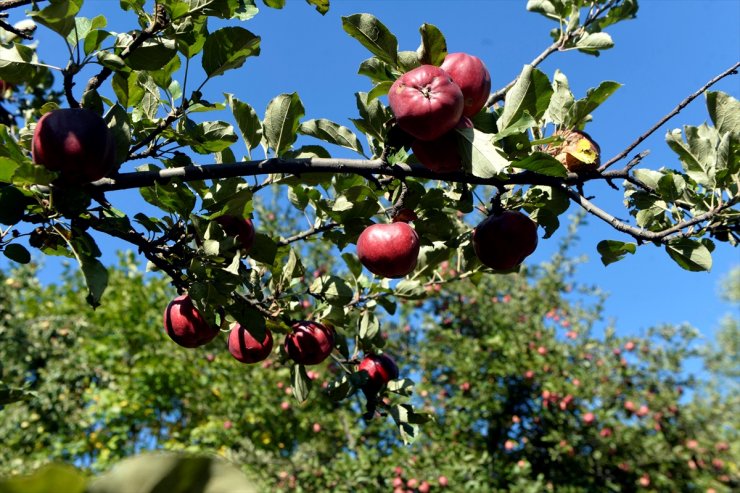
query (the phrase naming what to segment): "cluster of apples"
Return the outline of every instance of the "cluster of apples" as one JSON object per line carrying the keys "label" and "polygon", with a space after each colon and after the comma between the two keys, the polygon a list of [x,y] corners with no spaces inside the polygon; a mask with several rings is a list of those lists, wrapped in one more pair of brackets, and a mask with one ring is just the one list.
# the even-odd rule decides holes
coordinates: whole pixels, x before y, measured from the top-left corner
{"label": "cluster of apples", "polygon": [[[422,65],[402,75],[391,86],[388,97],[397,125],[414,139],[411,147],[421,164],[438,173],[461,171],[462,163],[455,128],[473,128],[472,117],[483,109],[490,93],[491,83],[490,73],[479,58],[465,53],[452,53],[447,55],[441,66]],[[391,224],[373,224],[363,231],[357,242],[357,254],[363,265],[374,274],[389,278],[403,277],[415,269],[420,247],[418,233],[407,223],[414,217],[412,212],[397,215]],[[475,253],[483,264],[495,270],[512,270],[537,248],[537,225],[526,215],[517,211],[505,211],[488,217],[474,229],[472,236]]]}

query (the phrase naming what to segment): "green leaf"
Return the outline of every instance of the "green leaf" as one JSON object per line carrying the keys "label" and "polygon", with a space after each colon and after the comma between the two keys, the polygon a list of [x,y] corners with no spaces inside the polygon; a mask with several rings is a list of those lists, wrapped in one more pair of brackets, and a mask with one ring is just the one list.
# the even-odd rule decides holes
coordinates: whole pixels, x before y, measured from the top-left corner
{"label": "green leaf", "polygon": [[[188,217],[195,206],[196,200],[195,195],[186,184],[176,180],[172,180],[166,183],[156,183],[153,186],[140,188],[140,193],[146,201],[155,206],[172,213],[177,213],[184,217]],[[138,171],[156,171],[160,169],[154,165],[145,165],[137,168]]]}
{"label": "green leaf", "polygon": [[[0,223],[7,225],[13,225],[19,222],[22,218],[25,212],[26,205],[29,203],[29,200],[18,188],[11,186],[0,187]],[[0,158],[0,167],[3,160],[8,158]]]}
{"label": "green leaf", "polygon": [[248,57],[259,55],[260,51],[260,37],[241,27],[224,27],[208,35],[203,48],[202,66],[206,73],[210,77],[221,75],[229,70],[241,67]]}
{"label": "green leaf", "polygon": [[370,310],[365,310],[360,318],[358,322],[358,336],[362,342],[368,343],[374,339],[380,332],[380,325],[376,316]]}
{"label": "green leaf", "polygon": [[371,101],[382,96],[387,95],[390,90],[392,86],[392,81],[382,81],[374,86],[372,90],[368,94],[368,100]]}
{"label": "green leaf", "polygon": [[528,0],[525,8],[529,11],[539,13],[551,19],[564,19],[569,15],[568,6],[570,5],[561,0]]}
{"label": "green leaf", "polygon": [[74,29],[76,24],[75,17],[82,5],[83,0],[51,0],[49,4],[43,10],[28,13],[34,20],[66,38]]}
{"label": "green leaf", "polygon": [[82,271],[88,290],[88,294],[85,300],[94,308],[100,306],[100,301],[108,283],[108,272],[104,265],[97,259],[93,257],[84,255],[79,255],[78,259],[81,265]]}
{"label": "green leaf", "polygon": [[525,65],[515,84],[507,93],[503,112],[498,121],[499,131],[506,129],[509,125],[519,120],[525,111],[529,112],[535,119],[539,119],[545,112],[549,105],[553,90],[549,80],[545,74],[529,65]]}
{"label": "green leaf", "polygon": [[367,93],[359,92],[356,95],[356,104],[362,120],[353,119],[352,121],[358,129],[376,139],[383,140],[385,133],[385,123],[389,118],[386,110],[381,103],[377,99],[373,100],[369,98]]}
{"label": "green leaf", "polygon": [[475,176],[483,178],[489,178],[497,175],[505,170],[510,164],[501,150],[494,146],[491,135],[481,132],[476,129],[471,129],[455,129],[462,137],[459,141],[462,161],[464,169]]}
{"label": "green leaf", "polygon": [[586,97],[575,102],[570,112],[568,119],[568,125],[572,127],[582,127],[582,124],[586,122],[590,114],[607,99],[618,89],[623,85],[612,81],[604,81],[596,88],[592,88],[587,91]]}
{"label": "green leaf", "polygon": [[294,397],[301,403],[305,402],[308,399],[312,385],[312,382],[306,373],[305,366],[300,364],[294,364],[291,368],[291,379]]}
{"label": "green leaf", "polygon": [[706,93],[706,98],[708,111],[714,125],[721,134],[728,133],[740,133],[740,101],[730,95],[723,92],[715,91],[710,91]]}
{"label": "green leaf", "polygon": [[398,63],[398,45],[397,38],[389,31],[387,27],[374,16],[370,14],[363,13],[342,17],[343,29],[352,37],[359,41],[362,45],[381,60],[390,64],[391,66],[396,67]]}
{"label": "green leaf", "polygon": [[323,15],[329,11],[330,5],[330,0],[306,0],[310,5],[314,5],[317,11]]}
{"label": "green leaf", "polygon": [[553,157],[545,153],[540,152],[536,152],[521,160],[511,163],[512,168],[519,168],[531,171],[548,176],[559,177],[563,178],[567,177],[567,170],[563,164]]}
{"label": "green leaf", "polygon": [[9,49],[0,45],[0,79],[13,84],[20,84],[32,79],[35,68],[38,61],[35,51],[30,47],[17,43],[13,43]]}
{"label": "green leaf", "polygon": [[104,16],[100,15],[92,19],[90,19],[83,17],[79,17],[75,18],[75,28],[70,31],[66,40],[70,47],[74,48],[80,40],[85,40],[92,30],[98,29],[106,26],[107,21]]}
{"label": "green leaf", "polygon": [[311,136],[329,143],[350,149],[364,156],[364,152],[361,143],[354,133],[348,128],[326,119],[312,119],[301,124],[298,129],[299,133]]}
{"label": "green leaf", "polygon": [[273,149],[276,155],[280,156],[292,146],[296,139],[300,120],[304,115],[305,111],[302,103],[297,93],[290,94],[282,94],[271,100],[267,107],[265,117],[263,123],[263,132],[268,144],[269,148]]}
{"label": "green leaf", "polygon": [[256,261],[266,265],[273,265],[277,251],[277,245],[273,239],[266,235],[259,232],[255,234],[255,240],[254,245],[250,253],[251,258]]}
{"label": "green leaf", "polygon": [[558,70],[555,74],[553,80],[553,94],[550,100],[547,111],[547,118],[557,125],[569,125],[569,116],[575,103],[574,98],[569,86],[568,80],[565,75]]}
{"label": "green leaf", "polygon": [[3,250],[3,254],[9,259],[20,264],[28,264],[31,260],[31,255],[29,251],[22,245],[16,243],[12,243],[5,246]]}
{"label": "green leaf", "polygon": [[683,140],[681,131],[677,129],[670,131],[666,134],[666,141],[670,148],[678,154],[685,171],[693,180],[702,185],[707,186],[714,186],[714,170],[708,165],[707,160],[714,161],[715,152],[714,147],[709,139],[702,139],[700,135],[709,130],[701,131],[696,127],[685,126],[688,143]]}
{"label": "green leaf", "polygon": [[425,291],[421,284],[421,282],[417,280],[405,279],[401,279],[396,286],[394,290],[395,295],[399,297],[414,299],[424,298],[425,294]]}
{"label": "green leaf", "polygon": [[86,493],[87,476],[71,465],[63,464],[47,464],[36,471],[28,475],[12,477],[12,478],[0,480],[0,491],[3,493],[47,493],[55,491],[63,491],[66,493]]}
{"label": "green leaf", "polygon": [[576,47],[582,52],[590,54],[598,55],[600,50],[608,49],[613,47],[614,43],[610,35],[605,32],[596,32],[594,33],[586,33],[577,40]]}
{"label": "green leaf", "polygon": [[655,191],[658,187],[659,180],[663,177],[663,173],[657,171],[646,169],[638,169],[633,172],[634,177],[647,186]]}
{"label": "green leaf", "polygon": [[309,288],[309,293],[318,298],[324,300],[330,304],[336,306],[345,305],[352,300],[354,293],[352,289],[344,280],[339,277],[330,275],[328,276],[321,276],[315,279]]}
{"label": "green leaf", "polygon": [[392,83],[396,77],[393,72],[392,66],[376,57],[373,57],[362,62],[358,70],[358,74],[368,76],[375,84],[382,82],[389,81]]}
{"label": "green leaf", "polygon": [[121,105],[115,104],[108,111],[104,118],[113,136],[115,144],[115,153],[116,161],[119,165],[128,159],[129,150],[131,143],[131,129],[128,119],[129,115]]}
{"label": "green leaf", "polygon": [[250,105],[239,100],[232,94],[225,94],[225,95],[243,139],[248,150],[254,150],[261,142],[263,133],[262,124],[255,110]]}
{"label": "green leaf", "polygon": [[606,266],[622,259],[628,254],[635,254],[637,246],[636,243],[625,243],[620,241],[610,240],[603,240],[597,244],[597,250],[601,256],[602,263]]}
{"label": "green leaf", "polygon": [[[127,66],[134,70],[152,71],[159,70],[166,66],[177,54],[177,50],[175,41],[164,37],[156,37],[145,41],[126,58],[125,62]],[[131,42],[134,42],[132,37]]]}
{"label": "green leaf", "polygon": [[435,25],[424,23],[419,29],[421,37],[421,43],[417,50],[417,55],[421,64],[428,64],[437,66],[441,65],[448,53],[446,41],[441,31]]}
{"label": "green leaf", "polygon": [[537,123],[534,118],[530,115],[528,111],[525,111],[516,122],[511,123],[509,126],[500,132],[494,134],[493,138],[493,142],[497,142],[507,137],[525,132],[530,128],[537,126]]}
{"label": "green leaf", "polygon": [[164,452],[153,452],[125,459],[117,464],[109,471],[91,482],[86,493],[121,493],[125,492],[148,493],[172,493],[176,492],[199,493],[257,493],[257,489],[237,466],[213,456],[198,456],[180,453]]}
{"label": "green leaf", "polygon": [[286,0],[263,0],[263,1],[267,6],[271,8],[280,9],[284,8],[285,4],[286,4]]}
{"label": "green leaf", "polygon": [[665,247],[668,254],[679,266],[686,270],[694,272],[705,271],[709,271],[712,266],[711,252],[703,243],[686,238],[682,238],[669,242]]}

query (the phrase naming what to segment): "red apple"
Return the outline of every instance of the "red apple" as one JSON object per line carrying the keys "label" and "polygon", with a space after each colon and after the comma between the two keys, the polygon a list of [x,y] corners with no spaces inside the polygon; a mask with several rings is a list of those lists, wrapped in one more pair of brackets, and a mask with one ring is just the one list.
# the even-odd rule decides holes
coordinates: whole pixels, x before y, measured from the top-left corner
{"label": "red apple", "polygon": [[513,211],[506,211],[499,215],[490,216],[480,223],[473,231],[473,245],[476,254],[483,264],[495,270],[508,270],[517,266],[536,249],[538,241],[536,223],[521,212]]}
{"label": "red apple", "polygon": [[[412,144],[412,150],[421,164],[427,168],[438,173],[454,172],[462,170],[462,159],[460,154],[458,133],[453,129],[437,139],[431,141],[427,141],[416,139]],[[463,117],[456,126],[456,128],[473,128],[473,123],[469,118]]]}
{"label": "red apple", "polygon": [[452,53],[447,55],[440,68],[446,71],[460,88],[464,98],[464,104],[463,115],[470,117],[478,113],[484,106],[489,96],[491,88],[491,78],[489,72],[481,60],[477,57],[464,53]]}
{"label": "red apple", "polygon": [[254,244],[255,236],[255,231],[252,219],[228,215],[224,215],[215,219],[222,227],[226,234],[237,238],[241,244],[243,250],[248,254]]}
{"label": "red apple", "polygon": [[219,332],[219,328],[208,323],[194,305],[189,295],[181,295],[172,300],[167,307],[164,313],[164,327],[169,337],[178,344],[187,348],[194,348],[205,345],[216,337]]}
{"label": "red apple", "polygon": [[365,357],[360,364],[358,370],[367,372],[368,376],[367,389],[373,392],[377,392],[384,385],[390,381],[398,378],[399,374],[398,368],[394,360],[389,356],[385,354],[376,355],[372,354]]}
{"label": "red apple", "polygon": [[357,243],[357,253],[360,261],[369,270],[377,275],[389,278],[397,278],[402,277],[413,271],[416,266],[420,247],[419,238],[415,230],[405,222],[396,222],[388,224],[374,224],[366,228],[359,237]]}
{"label": "red apple", "polygon": [[286,338],[284,345],[285,351],[292,360],[297,363],[307,365],[319,364],[329,356],[334,346],[334,334],[333,329],[320,323],[313,321],[300,321],[293,324],[291,333]]}
{"label": "red apple", "polygon": [[230,332],[228,340],[228,349],[232,356],[237,360],[243,363],[255,363],[265,360],[271,353],[273,346],[273,338],[269,329],[265,329],[265,334],[263,340],[259,341],[253,336],[241,325],[237,324]]}
{"label": "red apple", "polygon": [[440,68],[432,65],[423,65],[404,74],[395,81],[391,87],[388,95],[390,105],[400,128],[417,139],[426,140],[433,140],[443,135],[455,127],[463,115],[463,94],[460,89],[453,81],[449,74]]}
{"label": "red apple", "polygon": [[110,174],[116,167],[114,138],[103,118],[91,110],[79,108],[71,109],[56,109],[42,116],[35,128],[32,143],[32,155],[35,162],[61,174],[60,182],[66,184],[83,184],[98,180]]}

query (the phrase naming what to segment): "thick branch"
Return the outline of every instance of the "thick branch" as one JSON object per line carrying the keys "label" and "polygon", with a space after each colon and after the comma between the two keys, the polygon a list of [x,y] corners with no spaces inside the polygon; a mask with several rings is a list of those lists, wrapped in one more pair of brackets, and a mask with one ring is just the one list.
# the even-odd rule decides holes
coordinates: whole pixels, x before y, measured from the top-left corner
{"label": "thick branch", "polygon": [[731,67],[715,77],[708,82],[697,91],[689,96],[678,104],[671,112],[666,115],[650,129],[621,152],[602,165],[598,171],[603,171],[607,169],[616,162],[624,158],[634,149],[656,131],[664,124],[678,113],[691,102],[702,94],[719,81],[727,76],[737,74],[740,66],[740,62],[737,62]]}
{"label": "thick branch", "polygon": [[238,176],[256,176],[272,174],[287,174],[300,175],[306,173],[351,173],[369,177],[376,175],[390,176],[399,178],[412,177],[482,185],[545,185],[558,186],[564,184],[570,185],[593,180],[604,180],[626,178],[627,174],[624,170],[580,175],[570,172],[566,178],[553,177],[527,171],[499,177],[483,178],[462,172],[446,173],[437,173],[419,165],[397,164],[390,167],[378,159],[373,160],[323,158],[289,159],[271,158],[266,160],[247,161],[230,164],[214,164],[190,166],[151,171],[123,173],[99,180],[91,185],[94,189],[104,191],[120,190],[145,187],[175,179],[185,182],[209,179],[220,179]]}
{"label": "thick branch", "polygon": [[630,235],[639,241],[650,241],[666,243],[675,238],[689,236],[682,230],[698,224],[710,219],[719,213],[732,207],[740,201],[740,197],[736,196],[727,202],[706,212],[661,231],[655,232],[631,226],[596,206],[583,196],[570,188],[564,188],[564,190],[572,200],[581,206],[584,210],[608,223],[615,229],[619,231]]}

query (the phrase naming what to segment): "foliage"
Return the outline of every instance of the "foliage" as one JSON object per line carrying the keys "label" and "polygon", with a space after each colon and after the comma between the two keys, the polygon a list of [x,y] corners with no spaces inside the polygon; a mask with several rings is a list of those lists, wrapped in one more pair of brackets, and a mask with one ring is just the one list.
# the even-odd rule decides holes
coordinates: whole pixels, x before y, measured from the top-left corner
{"label": "foliage", "polygon": [[[16,306],[18,315],[3,318],[1,356],[7,382],[33,390],[37,398],[5,407],[0,431],[4,444],[0,465],[3,474],[31,471],[50,460],[62,460],[100,471],[130,455],[152,448],[219,454],[240,465],[260,487],[273,491],[348,491],[390,489],[396,476],[437,486],[444,475],[451,491],[540,491],[551,487],[568,491],[593,491],[607,485],[612,491],[709,489],[729,492],[738,482],[737,392],[728,391],[737,378],[709,365],[709,380],[687,374],[686,360],[699,356],[714,366],[720,353],[736,365],[738,354],[698,345],[693,327],[655,326],[642,337],[619,337],[615,326],[600,330],[602,296],[596,289],[572,283],[575,261],[566,260],[565,246],[552,262],[528,269],[523,275],[486,277],[479,283],[442,282],[460,275],[452,266],[444,265],[432,299],[406,302],[399,321],[382,320],[378,329],[405,376],[385,398],[388,411],[367,422],[358,417],[363,402],[355,398],[349,409],[331,400],[332,382],[345,379],[337,362],[309,370],[317,395],[300,405],[291,394],[291,365],[273,357],[259,366],[242,365],[228,355],[225,333],[204,348],[189,351],[171,344],[161,327],[161,305],[170,293],[163,278],[138,273],[132,256],[124,256],[119,267],[111,270],[111,300],[92,312],[77,295],[82,281],[70,271],[61,285],[40,286],[29,266],[9,274],[2,282],[2,306]],[[418,425],[400,425],[417,439],[411,447],[399,447],[399,436],[389,426],[405,401],[434,420]],[[429,315],[419,317],[419,303]],[[639,482],[647,475],[650,488]],[[411,401],[401,395],[413,392]]]}

